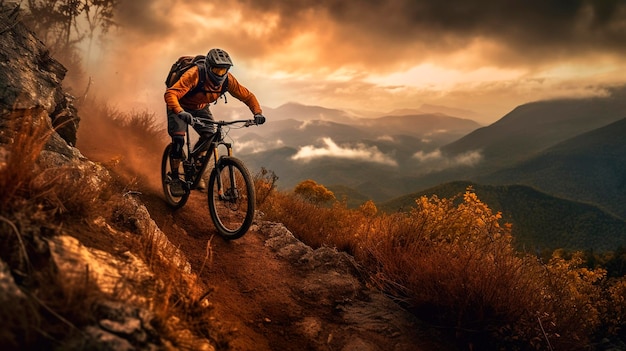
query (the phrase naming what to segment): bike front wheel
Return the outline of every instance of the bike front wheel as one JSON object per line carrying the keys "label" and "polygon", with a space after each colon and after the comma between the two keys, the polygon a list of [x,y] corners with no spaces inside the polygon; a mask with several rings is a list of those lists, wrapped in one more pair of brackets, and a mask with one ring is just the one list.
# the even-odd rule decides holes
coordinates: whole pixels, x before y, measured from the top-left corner
{"label": "bike front wheel", "polygon": [[217,167],[213,169],[209,178],[208,195],[208,203],[210,214],[219,234],[227,240],[231,240],[240,238],[247,232],[251,225],[254,217],[255,207],[255,198],[254,185],[249,172],[241,160],[233,157],[228,157],[224,156],[220,160]]}
{"label": "bike front wheel", "polygon": [[[161,170],[162,185],[165,198],[166,201],[169,206],[176,209],[183,207],[189,198],[190,192],[187,190],[183,196],[177,196],[173,195],[171,189],[171,185],[173,180],[170,159],[170,155],[172,144],[169,144],[165,149],[162,159]],[[182,174],[181,170],[178,170],[178,174]]]}

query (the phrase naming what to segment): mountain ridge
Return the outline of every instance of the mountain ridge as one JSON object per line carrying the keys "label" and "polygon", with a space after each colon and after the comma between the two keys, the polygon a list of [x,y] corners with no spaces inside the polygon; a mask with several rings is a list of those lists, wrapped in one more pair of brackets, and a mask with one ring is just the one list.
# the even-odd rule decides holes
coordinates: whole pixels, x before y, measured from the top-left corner
{"label": "mountain ridge", "polygon": [[[589,98],[544,100],[525,104],[517,107],[497,121],[490,125],[474,131],[456,141],[442,147],[442,151],[447,154],[454,155],[471,150],[480,149],[485,159],[497,163],[499,167],[512,165],[532,155],[560,142],[580,134],[606,125],[623,118],[626,114],[626,88],[614,88],[610,96]],[[483,168],[493,171],[495,166],[486,163]]]}
{"label": "mountain ridge", "polygon": [[406,211],[415,206],[415,199],[424,196],[429,197],[436,194],[439,198],[451,198],[464,192],[469,188],[494,212],[503,212],[503,222],[513,223],[513,235],[519,250],[545,250],[549,251],[557,249],[611,251],[626,244],[626,221],[603,210],[594,205],[555,197],[525,185],[484,185],[468,181],[456,181],[443,184],[418,192],[402,196],[379,204],[380,209],[387,212]]}
{"label": "mountain ridge", "polygon": [[[476,181],[488,184],[494,184],[517,183],[532,186],[546,192],[577,201],[594,203],[623,219],[626,218],[626,145],[623,140],[626,135],[626,117],[606,126],[581,134],[561,142],[547,149],[535,156],[513,167],[500,170],[491,174],[475,178]],[[555,178],[561,181],[555,182]]]}

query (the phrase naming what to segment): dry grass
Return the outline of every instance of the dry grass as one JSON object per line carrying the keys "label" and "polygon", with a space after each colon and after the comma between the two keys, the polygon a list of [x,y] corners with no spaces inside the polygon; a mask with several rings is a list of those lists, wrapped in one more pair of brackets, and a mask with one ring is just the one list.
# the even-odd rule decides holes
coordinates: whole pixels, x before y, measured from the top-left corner
{"label": "dry grass", "polygon": [[486,350],[561,350],[583,350],[602,337],[620,335],[625,329],[624,279],[609,282],[603,269],[592,270],[582,267],[580,257],[566,259],[556,256],[545,265],[535,257],[517,252],[514,248],[510,225],[501,223],[501,214],[494,213],[470,190],[451,199],[417,198],[415,208],[408,214],[380,214],[373,203],[366,203],[356,210],[350,210],[338,203],[328,207],[305,200],[296,194],[276,193],[261,206],[269,220],[283,223],[302,241],[314,247],[325,245],[351,252],[369,275],[372,284],[391,296],[421,319],[449,332],[463,348]]}
{"label": "dry grass", "polygon": [[[174,254],[163,254],[162,250],[166,240],[163,236],[153,232],[141,233],[135,225],[136,217],[134,206],[124,206],[122,201],[116,201],[119,205],[112,209],[112,216],[118,228],[132,233],[127,246],[149,264],[158,282],[149,294],[153,311],[160,322],[161,333],[178,349],[196,349],[197,345],[189,344],[190,340],[180,336],[187,330],[192,330],[194,334],[209,339],[218,350],[226,350],[232,337],[214,318],[212,305],[207,298],[209,292],[178,264],[182,263],[171,259]],[[105,105],[91,104],[84,107],[89,116],[80,127],[87,131],[94,129],[100,130],[96,137],[79,138],[78,145],[82,152],[90,158],[107,164],[114,176],[114,180],[124,185],[124,194],[127,190],[148,187],[160,190],[160,165],[162,152],[167,142],[167,135],[153,114],[142,112],[123,113]],[[207,264],[211,263],[211,253],[210,240],[207,244]]]}
{"label": "dry grass", "polygon": [[78,133],[77,147],[91,160],[106,165],[113,173],[117,181],[132,189],[147,187],[154,189],[160,189],[160,166],[162,153],[169,140],[163,125],[158,119],[156,115],[145,111],[121,111],[97,102],[89,102],[81,106],[81,126]]}
{"label": "dry grass", "polygon": [[[228,346],[228,332],[222,332],[218,324],[213,321],[211,305],[207,303],[205,294],[182,272],[180,267],[157,254],[162,243],[150,233],[141,233],[138,227],[132,225],[135,207],[111,206],[122,202],[117,199],[126,185],[115,182],[125,177],[115,175],[114,179],[108,179],[103,168],[87,163],[80,163],[46,167],[41,165],[41,155],[53,130],[44,121],[48,118],[43,110],[17,112],[4,124],[2,136],[10,142],[4,158],[0,158],[0,241],[0,259],[7,264],[7,273],[15,280],[21,297],[9,304],[3,302],[0,309],[3,326],[0,336],[0,348],[4,350],[23,349],[62,349],[67,343],[82,337],[82,328],[95,323],[93,311],[96,301],[105,300],[128,302],[128,286],[134,284],[132,277],[122,277],[113,293],[104,293],[89,279],[87,271],[60,275],[48,251],[44,238],[64,233],[74,233],[95,242],[108,240],[109,250],[113,241],[118,246],[127,247],[137,256],[145,258],[154,271],[155,283],[151,286],[135,286],[138,294],[145,294],[148,304],[142,308],[153,309],[155,316],[155,327],[163,338],[168,339],[174,347],[194,349],[198,346],[180,331],[190,329],[212,341],[222,349]],[[143,137],[155,135],[156,129],[147,116],[142,115],[125,121],[126,130],[136,131],[142,129]],[[103,238],[104,232],[95,230],[91,224],[95,217],[104,217],[127,234],[119,237]]]}
{"label": "dry grass", "polygon": [[0,161],[0,212],[5,213],[21,207],[24,203],[24,199],[29,198],[29,185],[35,176],[35,163],[51,133],[43,118],[48,118],[43,110],[28,111],[24,110],[18,110],[8,117],[4,122],[6,126],[2,132],[7,136],[7,144],[12,146],[7,152],[5,162]]}
{"label": "dry grass", "polygon": [[48,177],[49,173],[40,171],[37,165],[39,155],[51,134],[49,127],[43,122],[44,113],[40,111],[22,111],[12,117],[10,125],[16,127],[6,161],[0,168],[0,238],[3,244],[0,250],[0,256],[20,289],[16,296],[22,296],[9,303],[3,303],[0,312],[4,327],[0,337],[1,349],[27,349],[38,346],[49,347],[60,344],[62,340],[80,333],[78,329],[91,321],[89,310],[94,298],[101,296],[94,284],[83,279],[61,278],[46,251],[47,247],[41,238],[57,234],[60,223],[68,219],[68,213],[83,215],[92,211],[91,200],[86,202],[84,196],[93,196],[74,188],[76,184],[66,176]]}

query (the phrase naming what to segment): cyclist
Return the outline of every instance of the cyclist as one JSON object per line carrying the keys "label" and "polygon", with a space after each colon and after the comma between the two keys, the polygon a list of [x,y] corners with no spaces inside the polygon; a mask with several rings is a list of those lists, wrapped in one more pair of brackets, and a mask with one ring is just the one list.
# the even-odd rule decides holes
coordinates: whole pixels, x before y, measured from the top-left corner
{"label": "cyclist", "polygon": [[[165,91],[164,97],[167,107],[168,133],[171,137],[173,146],[170,159],[173,181],[170,188],[172,195],[181,196],[185,194],[182,183],[177,173],[182,157],[186,128],[186,124],[190,124],[196,131],[200,137],[196,145],[211,137],[215,131],[215,127],[210,124],[204,125],[194,124],[194,118],[198,117],[213,120],[212,114],[209,108],[209,104],[215,101],[221,96],[223,84],[227,84],[227,92],[247,105],[252,113],[257,124],[262,124],[266,121],[259,103],[254,94],[238,82],[229,71],[233,64],[228,52],[218,48],[212,48],[206,56],[206,76],[203,91],[186,95],[199,83],[199,68],[193,67],[185,72],[178,81]],[[197,189],[205,189],[203,178]]]}

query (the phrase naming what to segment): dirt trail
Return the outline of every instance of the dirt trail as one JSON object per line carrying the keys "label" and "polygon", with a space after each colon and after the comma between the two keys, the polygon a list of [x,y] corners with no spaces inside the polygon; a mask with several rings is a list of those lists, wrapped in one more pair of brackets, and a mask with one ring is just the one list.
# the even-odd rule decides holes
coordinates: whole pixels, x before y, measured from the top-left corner
{"label": "dirt trail", "polygon": [[[255,227],[240,239],[228,242],[218,236],[208,214],[206,194],[194,192],[185,207],[176,211],[169,209],[159,194],[143,193],[142,199],[157,224],[174,244],[185,253],[194,271],[207,286],[215,289],[208,298],[215,306],[216,317],[234,333],[230,345],[232,350],[299,350],[364,350],[443,350],[442,345],[434,343],[433,335],[419,327],[414,320],[399,311],[380,295],[368,293],[365,287],[359,288],[358,296],[333,296],[332,288],[322,286],[332,275],[321,276],[303,269],[289,260],[279,256],[273,248],[267,245],[268,237]],[[346,280],[342,277],[336,277],[340,282]],[[375,304],[377,309],[367,307]],[[344,299],[339,304],[335,299]]]}

